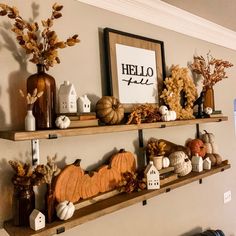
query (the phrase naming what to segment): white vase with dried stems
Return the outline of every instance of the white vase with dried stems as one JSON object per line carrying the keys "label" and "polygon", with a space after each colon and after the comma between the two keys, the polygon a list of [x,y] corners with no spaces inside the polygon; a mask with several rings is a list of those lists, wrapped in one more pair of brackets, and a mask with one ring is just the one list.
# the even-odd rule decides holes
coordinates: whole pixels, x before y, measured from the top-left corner
{"label": "white vase with dried stems", "polygon": [[25,117],[25,130],[28,131],[35,131],[36,129],[36,123],[35,118],[33,114],[33,108],[34,104],[37,100],[37,99],[43,95],[43,91],[39,92],[38,93],[37,88],[35,88],[32,94],[28,93],[27,95],[24,94],[22,90],[19,90],[22,97],[26,99],[27,105],[27,113]]}

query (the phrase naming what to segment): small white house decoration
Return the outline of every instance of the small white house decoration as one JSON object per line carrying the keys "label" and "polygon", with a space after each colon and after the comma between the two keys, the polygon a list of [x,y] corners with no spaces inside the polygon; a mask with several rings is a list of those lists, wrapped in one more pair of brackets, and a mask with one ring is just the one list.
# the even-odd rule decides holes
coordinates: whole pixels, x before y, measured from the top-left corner
{"label": "small white house decoration", "polygon": [[191,160],[192,164],[192,171],[196,172],[200,172],[203,171],[203,160],[201,156],[197,156],[199,155],[197,153],[194,157],[193,155]]}
{"label": "small white house decoration", "polygon": [[36,209],[34,209],[30,215],[29,218],[30,224],[30,228],[36,231],[41,229],[45,227],[45,215],[38,210]]}
{"label": "small white house decoration", "polygon": [[88,98],[87,95],[85,95],[78,98],[78,110],[81,114],[82,113],[90,112],[91,108],[91,102]]}
{"label": "small white house decoration", "polygon": [[203,169],[206,170],[210,170],[211,168],[211,161],[208,156],[203,162]]}
{"label": "small white house decoration", "polygon": [[68,81],[64,81],[64,84],[61,84],[59,90],[58,95],[59,109],[59,113],[63,114],[64,113],[77,113],[77,103],[76,105],[77,98],[76,91],[74,85],[72,84]]}
{"label": "small white house decoration", "polygon": [[147,167],[146,168],[144,173],[147,181],[147,189],[160,189],[160,177],[159,172],[155,166],[154,167],[153,161],[150,161]]}

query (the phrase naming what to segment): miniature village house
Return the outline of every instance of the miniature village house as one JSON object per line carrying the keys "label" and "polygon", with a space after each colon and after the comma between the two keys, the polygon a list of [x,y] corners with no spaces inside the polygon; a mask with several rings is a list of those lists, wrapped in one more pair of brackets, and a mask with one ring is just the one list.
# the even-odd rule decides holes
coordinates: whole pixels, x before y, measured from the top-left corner
{"label": "miniature village house", "polygon": [[78,98],[78,110],[81,114],[82,113],[90,112],[91,108],[91,102],[88,98],[87,95],[85,95]]}
{"label": "miniature village house", "polygon": [[77,98],[76,91],[73,84],[72,84],[68,81],[64,81],[64,84],[61,84],[58,95],[59,103],[59,113],[77,113],[77,106],[76,102]]}
{"label": "miniature village house", "polygon": [[29,219],[30,223],[30,227],[34,230],[36,231],[41,229],[45,227],[45,215],[36,209],[34,209],[30,215]]}
{"label": "miniature village house", "polygon": [[200,172],[203,171],[203,160],[201,156],[197,156],[199,155],[197,153],[194,157],[193,155],[191,160],[192,164],[192,171],[196,172]]}
{"label": "miniature village house", "polygon": [[208,156],[203,162],[203,169],[206,170],[210,170],[211,168],[211,161]]}
{"label": "miniature village house", "polygon": [[145,170],[145,176],[147,180],[147,189],[160,189],[160,177],[159,172],[155,166],[154,167],[153,161],[150,161],[148,165]]}

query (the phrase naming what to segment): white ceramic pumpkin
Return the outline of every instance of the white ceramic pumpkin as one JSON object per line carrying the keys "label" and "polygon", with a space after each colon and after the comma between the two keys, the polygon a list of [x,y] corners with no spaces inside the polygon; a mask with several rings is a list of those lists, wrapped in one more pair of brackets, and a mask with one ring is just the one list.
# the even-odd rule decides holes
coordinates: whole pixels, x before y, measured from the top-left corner
{"label": "white ceramic pumpkin", "polygon": [[61,129],[65,129],[69,127],[70,125],[70,121],[69,117],[68,117],[64,115],[60,115],[62,116],[58,116],[56,119],[55,123],[57,127]]}
{"label": "white ceramic pumpkin", "polygon": [[167,110],[169,109],[165,106],[164,105],[160,106],[159,111],[162,115],[161,119],[163,120],[161,121],[167,121],[176,120],[176,112],[171,110]]}
{"label": "white ceramic pumpkin", "polygon": [[58,218],[62,220],[66,220],[72,217],[74,213],[75,209],[75,207],[73,203],[69,201],[65,200],[65,201],[59,203],[56,207],[56,211]]}
{"label": "white ceramic pumpkin", "polygon": [[168,157],[164,157],[162,160],[162,167],[165,168],[169,167],[170,163],[170,161]]}

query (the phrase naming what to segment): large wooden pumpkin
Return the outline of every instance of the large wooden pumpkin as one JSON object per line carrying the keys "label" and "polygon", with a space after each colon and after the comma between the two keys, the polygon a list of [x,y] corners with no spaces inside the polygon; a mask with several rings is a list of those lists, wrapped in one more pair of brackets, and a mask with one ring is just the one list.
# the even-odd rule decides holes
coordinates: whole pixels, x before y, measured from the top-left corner
{"label": "large wooden pumpkin", "polygon": [[79,186],[78,192],[79,190],[79,196],[80,194],[81,198],[86,199],[94,196],[98,194],[99,193],[99,189],[98,185],[99,181],[99,176],[97,172],[93,172],[89,174],[85,174],[82,178],[82,180]]}
{"label": "large wooden pumpkin", "polygon": [[126,172],[135,172],[136,170],[136,165],[135,158],[133,153],[128,151],[125,151],[125,149],[121,149],[118,153],[114,154],[111,160],[111,168],[113,168],[117,170],[121,175]]}
{"label": "large wooden pumpkin", "polygon": [[104,96],[97,102],[96,107],[96,112],[97,116],[100,120],[106,124],[119,124],[122,120],[124,117],[124,107],[122,106],[117,98],[110,96]]}
{"label": "large wooden pumpkin", "polygon": [[101,192],[106,192],[115,189],[118,185],[121,180],[121,176],[119,172],[114,168],[109,167],[111,166],[105,165],[103,166],[101,166],[98,171],[99,177],[98,184],[100,193]]}
{"label": "large wooden pumpkin", "polygon": [[78,191],[78,189],[81,183],[82,177],[84,176],[84,172],[80,165],[81,160],[77,159],[73,164],[69,165],[68,165],[62,170],[60,174],[57,178],[55,182],[54,191],[55,197],[57,201],[58,202],[62,202],[66,200],[72,202],[76,202],[80,199],[80,195]]}

